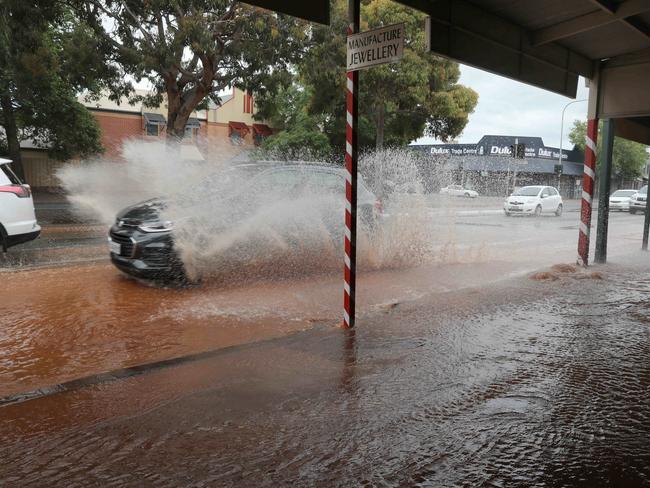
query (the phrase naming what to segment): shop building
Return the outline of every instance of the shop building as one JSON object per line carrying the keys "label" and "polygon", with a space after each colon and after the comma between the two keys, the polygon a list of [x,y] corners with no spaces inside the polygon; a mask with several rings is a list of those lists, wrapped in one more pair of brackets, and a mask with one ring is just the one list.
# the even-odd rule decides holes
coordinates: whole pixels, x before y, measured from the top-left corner
{"label": "shop building", "polygon": [[[505,195],[514,187],[530,185],[548,185],[557,187],[563,196],[570,198],[577,198],[581,191],[584,154],[576,149],[562,149],[561,158],[559,148],[546,146],[541,137],[519,136],[484,135],[477,144],[452,144],[410,145],[412,149],[422,153],[420,168],[423,180],[429,191],[435,192],[447,184],[459,184],[477,191],[483,195]],[[518,158],[515,153],[517,144],[519,148]]]}

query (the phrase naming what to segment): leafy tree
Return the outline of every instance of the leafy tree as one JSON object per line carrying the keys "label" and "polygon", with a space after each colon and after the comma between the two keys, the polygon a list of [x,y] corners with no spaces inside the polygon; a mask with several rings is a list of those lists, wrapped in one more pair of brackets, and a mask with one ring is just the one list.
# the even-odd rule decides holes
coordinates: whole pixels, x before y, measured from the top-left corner
{"label": "leafy tree", "polygon": [[328,158],[332,152],[328,137],[320,130],[318,117],[309,115],[307,111],[307,103],[311,96],[310,92],[294,84],[280,90],[274,99],[276,103],[269,105],[265,119],[269,121],[273,127],[281,130],[265,140],[262,149],[272,157],[290,159],[321,159]]}
{"label": "leafy tree", "polygon": [[78,9],[101,37],[112,45],[116,58],[136,80],[146,79],[154,86],[155,95],[143,97],[145,105],[159,105],[164,95],[168,102],[167,133],[172,139],[183,137],[186,124],[193,110],[204,108],[208,98],[220,104],[219,92],[231,85],[261,94],[272,93],[290,81],[289,66],[296,56],[300,56],[300,45],[305,36],[306,25],[290,17],[274,13],[233,0],[155,0],[144,2],[137,0],[78,0]]}
{"label": "leafy tree", "polygon": [[4,130],[2,145],[13,162],[13,169],[24,178],[20,152],[20,141],[31,138],[37,145],[47,149],[51,156],[65,159],[77,155],[83,156],[101,151],[100,131],[93,117],[76,99],[77,92],[84,89],[98,89],[112,77],[118,76],[116,68],[106,65],[98,54],[101,50],[91,31],[72,15],[71,11],[58,1],[27,2],[18,0],[4,0],[0,5],[0,124]]}
{"label": "leafy tree", "polygon": [[[613,150],[612,163],[612,169],[613,175],[617,177],[621,183],[626,179],[636,178],[641,175],[642,170],[648,159],[647,146],[623,138],[615,137]],[[578,148],[583,151],[585,150],[586,140],[586,129],[587,125],[585,121],[575,120],[569,135],[570,141]],[[602,122],[599,126],[599,135],[597,143],[597,166],[600,165],[602,150]]]}
{"label": "leafy tree", "polygon": [[[443,140],[460,136],[479,98],[473,90],[458,84],[460,72],[456,63],[425,52],[424,22],[425,15],[413,9],[388,0],[372,0],[362,3],[362,31],[399,22],[405,22],[406,32],[404,55],[400,62],[373,67],[360,73],[360,131],[359,138],[361,146],[404,145],[425,133]],[[311,90],[312,96],[309,105],[309,113],[323,115],[323,128],[333,146],[340,147],[345,141],[345,84],[347,5],[346,0],[333,0],[331,26],[314,26],[309,51],[298,66],[302,81]]]}

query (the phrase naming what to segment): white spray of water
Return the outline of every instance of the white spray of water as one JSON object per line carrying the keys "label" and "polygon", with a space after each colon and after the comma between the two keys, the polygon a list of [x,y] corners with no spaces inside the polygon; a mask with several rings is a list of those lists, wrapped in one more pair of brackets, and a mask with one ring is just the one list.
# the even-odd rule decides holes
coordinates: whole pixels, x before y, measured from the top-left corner
{"label": "white spray of water", "polygon": [[[166,203],[160,218],[174,222],[175,246],[190,276],[226,276],[230,279],[255,275],[273,276],[337,270],[341,268],[343,235],[344,183],[342,176],[309,180],[315,169],[307,163],[294,167],[293,176],[259,178],[260,166],[235,164],[222,161],[199,162],[183,160],[178,151],[163,143],[147,143],[132,141],[124,145],[122,161],[91,161],[65,167],[58,173],[68,196],[78,213],[112,224],[121,209],[152,198],[160,198]],[[450,231],[442,233],[439,218],[435,226],[431,213],[431,198],[425,191],[417,156],[411,150],[389,150],[363,153],[359,166],[367,187],[382,201],[384,216],[372,231],[362,218],[359,225],[358,262],[362,268],[379,268],[409,266],[430,262],[458,260],[453,234],[453,217],[447,219]],[[429,187],[433,177],[439,187],[449,174],[427,174]],[[471,259],[480,259],[483,252],[479,251]]]}

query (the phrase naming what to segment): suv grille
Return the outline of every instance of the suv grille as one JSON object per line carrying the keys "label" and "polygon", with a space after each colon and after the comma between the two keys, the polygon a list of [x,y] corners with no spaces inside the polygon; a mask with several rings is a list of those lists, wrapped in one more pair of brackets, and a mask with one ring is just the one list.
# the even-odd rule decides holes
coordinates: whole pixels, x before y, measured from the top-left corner
{"label": "suv grille", "polygon": [[142,260],[146,262],[148,265],[153,266],[165,267],[170,266],[172,259],[172,253],[167,249],[150,249],[144,248],[142,255]]}
{"label": "suv grille", "polygon": [[121,235],[111,232],[110,235],[112,240],[120,244],[121,248],[120,256],[128,257],[132,257],[134,253],[135,246],[132,240],[127,236]]}

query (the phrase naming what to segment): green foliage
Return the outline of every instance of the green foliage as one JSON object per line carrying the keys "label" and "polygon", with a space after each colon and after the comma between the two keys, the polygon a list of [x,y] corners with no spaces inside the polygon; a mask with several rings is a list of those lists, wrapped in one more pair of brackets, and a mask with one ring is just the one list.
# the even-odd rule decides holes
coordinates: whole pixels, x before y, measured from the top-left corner
{"label": "green foliage", "polygon": [[204,108],[208,98],[220,105],[219,92],[232,85],[267,97],[291,81],[288,72],[292,62],[301,54],[301,47],[306,34],[306,24],[293,18],[275,13],[232,0],[155,0],[144,2],[137,0],[78,0],[78,9],[103,41],[112,46],[112,54],[136,80],[147,79],[157,92],[152,97],[144,97],[145,104],[155,105],[160,102],[163,94],[167,96],[168,105],[167,130],[169,136],[182,137],[187,120],[194,110]]}
{"label": "green foliage", "polygon": [[327,159],[331,153],[331,147],[327,136],[319,129],[317,117],[311,116],[307,113],[307,102],[312,94],[293,85],[285,89],[281,89],[275,99],[277,103],[268,106],[266,117],[273,127],[282,130],[265,140],[262,149],[269,155],[275,158],[289,159],[293,160],[300,159]]}
{"label": "green foliage", "polygon": [[272,136],[264,143],[264,149],[276,158],[291,160],[309,160],[314,159],[319,160],[328,159],[331,153],[328,137],[316,128],[310,127],[310,123],[300,123],[288,129]]}
{"label": "green foliage", "polygon": [[[362,31],[404,21],[406,28],[406,39],[403,59],[396,63],[377,66],[360,72],[360,130],[359,139],[361,146],[380,145],[404,145],[426,133],[446,141],[461,134],[478,100],[477,92],[458,84],[460,72],[456,63],[425,52],[424,24],[425,16],[415,10],[388,0],[372,0],[361,4]],[[347,3],[343,0],[335,0],[332,5],[331,27],[319,26],[313,28],[311,43],[299,66],[301,83],[311,89],[312,95],[308,107],[309,113],[323,117],[323,128],[333,147],[341,147],[345,140],[345,78]]]}
{"label": "green foliage", "polygon": [[26,2],[17,0],[6,0],[0,4],[0,102],[0,122],[5,132],[6,151],[14,162],[14,168],[22,174],[20,155],[20,141],[30,139],[47,150],[51,156],[61,158],[86,155],[101,152],[100,131],[93,117],[76,99],[78,91],[84,89],[99,89],[108,78],[119,76],[114,67],[105,65],[90,31],[59,1]]}
{"label": "green foliage", "polygon": [[[643,168],[648,160],[648,156],[647,146],[623,138],[615,137],[613,151],[613,165],[612,170],[614,175],[620,179],[626,179],[635,178],[640,176]],[[578,148],[583,151],[585,150],[586,140],[586,130],[587,124],[585,121],[575,120],[569,135],[569,140]],[[602,120],[599,126],[599,134],[597,142],[597,166],[599,166],[601,158],[602,136]]]}

